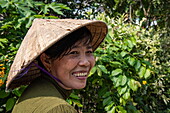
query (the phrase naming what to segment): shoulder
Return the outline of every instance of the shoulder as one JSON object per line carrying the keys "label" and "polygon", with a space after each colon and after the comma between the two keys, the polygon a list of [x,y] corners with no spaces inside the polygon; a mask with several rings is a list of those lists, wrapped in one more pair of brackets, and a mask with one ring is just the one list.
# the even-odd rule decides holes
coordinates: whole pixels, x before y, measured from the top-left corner
{"label": "shoulder", "polygon": [[38,97],[40,98],[35,98],[29,99],[25,101],[21,102],[17,104],[16,105],[14,108],[13,113],[18,113],[18,111],[22,113],[22,112],[25,113],[33,113],[31,112],[38,113],[76,113],[76,110],[64,100],[60,98],[54,97]]}
{"label": "shoulder", "polygon": [[39,97],[56,97],[63,98],[62,96],[52,83],[48,81],[41,78],[38,78],[30,84],[25,90],[19,99],[19,102],[26,101],[24,100],[31,99]]}

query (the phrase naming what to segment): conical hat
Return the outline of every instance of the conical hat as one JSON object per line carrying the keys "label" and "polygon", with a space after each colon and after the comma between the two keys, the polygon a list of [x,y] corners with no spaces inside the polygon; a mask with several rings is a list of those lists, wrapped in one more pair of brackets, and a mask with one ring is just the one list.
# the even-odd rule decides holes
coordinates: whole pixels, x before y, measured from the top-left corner
{"label": "conical hat", "polygon": [[[94,50],[98,47],[105,37],[108,31],[107,26],[104,22],[96,20],[86,20],[66,19],[34,19],[32,25],[28,31],[22,42],[20,47],[16,55],[13,63],[10,69],[7,81],[6,88],[9,89],[13,89],[22,85],[26,85],[28,84],[34,79],[39,76],[40,76],[40,69],[38,68],[34,65],[29,65],[33,62],[35,62],[36,58],[42,53],[58,41],[63,38],[67,35],[76,30],[84,26],[85,26],[91,31],[93,39],[92,40],[92,46]],[[24,72],[22,72],[26,70],[28,71]]]}

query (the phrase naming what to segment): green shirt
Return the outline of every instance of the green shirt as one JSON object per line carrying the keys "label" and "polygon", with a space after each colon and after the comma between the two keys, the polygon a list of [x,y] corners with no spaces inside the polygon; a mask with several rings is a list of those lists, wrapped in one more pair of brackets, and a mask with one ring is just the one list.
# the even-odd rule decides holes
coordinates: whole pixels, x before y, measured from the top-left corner
{"label": "green shirt", "polygon": [[65,100],[71,92],[60,87],[52,78],[46,76],[44,77],[39,77],[30,84],[19,99],[14,108],[12,112],[13,113],[77,113],[75,109],[69,104],[65,101]]}

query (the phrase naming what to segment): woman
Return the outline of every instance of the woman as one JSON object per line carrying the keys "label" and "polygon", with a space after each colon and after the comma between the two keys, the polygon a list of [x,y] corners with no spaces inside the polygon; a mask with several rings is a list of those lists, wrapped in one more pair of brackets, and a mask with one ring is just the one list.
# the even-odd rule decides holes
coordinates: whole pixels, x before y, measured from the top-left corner
{"label": "woman", "polygon": [[12,89],[20,86],[29,84],[24,92],[17,102],[13,110],[13,113],[62,113],[76,113],[76,110],[72,106],[68,104],[65,100],[70,94],[72,89],[81,89],[85,87],[87,78],[90,71],[95,64],[95,60],[93,55],[93,51],[97,48],[104,38],[107,32],[107,28],[106,24],[100,21],[81,20],[65,19],[35,19],[30,29],[24,39],[20,47],[10,70],[8,78],[7,89]]}

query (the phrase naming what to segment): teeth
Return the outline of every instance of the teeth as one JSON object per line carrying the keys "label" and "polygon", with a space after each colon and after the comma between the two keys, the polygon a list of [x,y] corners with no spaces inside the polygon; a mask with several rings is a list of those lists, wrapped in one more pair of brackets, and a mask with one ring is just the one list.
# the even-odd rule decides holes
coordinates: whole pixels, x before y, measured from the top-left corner
{"label": "teeth", "polygon": [[86,73],[75,73],[77,74],[72,74],[77,77],[83,76],[86,76],[88,74]]}

